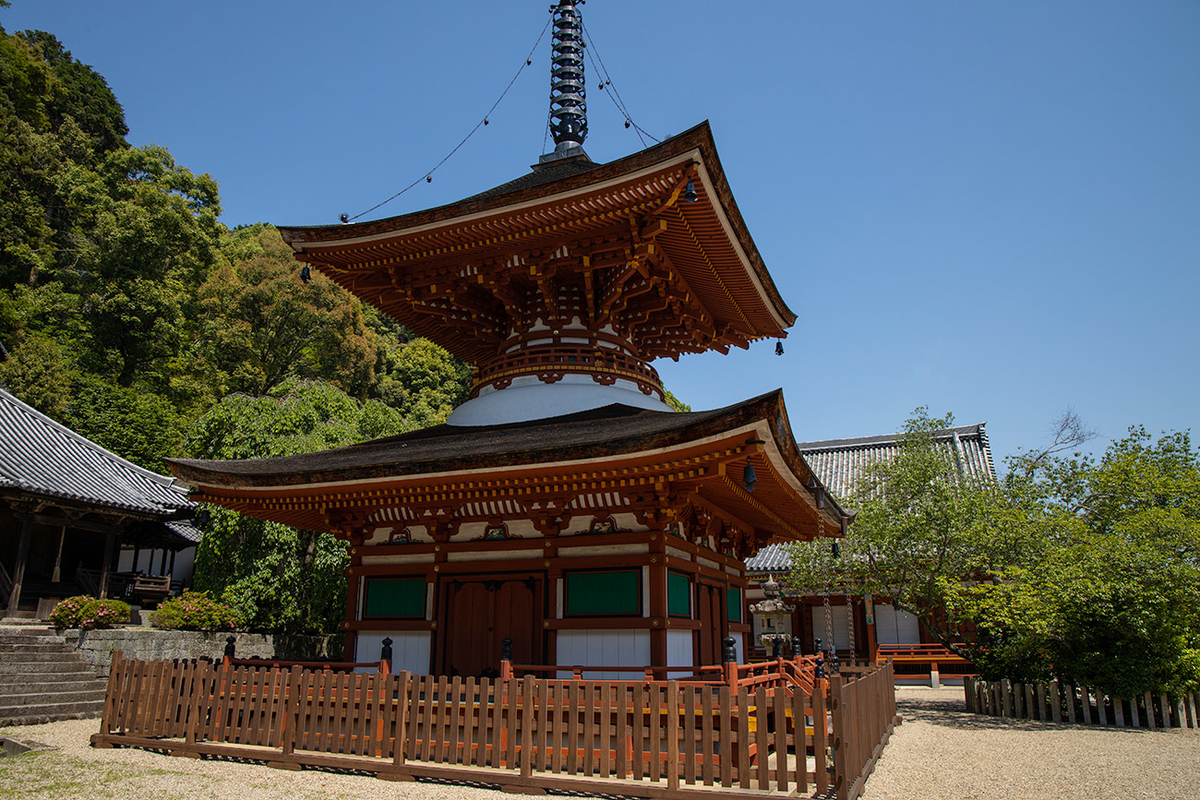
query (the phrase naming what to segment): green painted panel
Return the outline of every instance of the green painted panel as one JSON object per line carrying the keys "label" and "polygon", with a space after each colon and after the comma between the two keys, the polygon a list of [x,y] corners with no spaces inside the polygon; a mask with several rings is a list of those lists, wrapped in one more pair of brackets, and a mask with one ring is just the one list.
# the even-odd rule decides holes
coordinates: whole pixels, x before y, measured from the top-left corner
{"label": "green painted panel", "polygon": [[742,622],[742,593],[740,589],[731,587],[727,591],[726,595],[727,599],[727,610],[729,622]]}
{"label": "green painted panel", "polygon": [[691,617],[690,599],[691,595],[691,586],[688,577],[684,574],[668,572],[667,588],[668,592],[668,615]]}
{"label": "green painted panel", "polygon": [[640,570],[593,572],[574,572],[565,574],[565,610],[567,615],[641,615],[641,575]]}
{"label": "green painted panel", "polygon": [[380,618],[424,618],[426,586],[424,578],[368,578],[365,582],[365,599],[363,611],[363,619]]}

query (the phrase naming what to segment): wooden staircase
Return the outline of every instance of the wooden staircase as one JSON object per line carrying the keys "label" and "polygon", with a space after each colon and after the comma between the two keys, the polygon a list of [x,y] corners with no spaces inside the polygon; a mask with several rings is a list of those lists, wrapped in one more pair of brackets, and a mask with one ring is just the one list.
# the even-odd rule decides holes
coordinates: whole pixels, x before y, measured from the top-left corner
{"label": "wooden staircase", "polygon": [[31,625],[0,626],[0,726],[34,724],[60,720],[100,717],[107,683],[65,640],[48,627]]}

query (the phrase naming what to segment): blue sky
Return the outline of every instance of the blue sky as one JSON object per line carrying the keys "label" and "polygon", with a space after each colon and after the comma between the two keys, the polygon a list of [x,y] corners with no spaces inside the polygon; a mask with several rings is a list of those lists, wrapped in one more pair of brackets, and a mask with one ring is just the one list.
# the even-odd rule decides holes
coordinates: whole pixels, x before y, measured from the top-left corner
{"label": "blue sky", "polygon": [[[593,0],[582,9],[599,54],[638,125],[660,138],[709,119],[738,205],[784,297],[800,317],[778,358],[773,344],[655,363],[669,389],[697,409],[722,406],[783,386],[794,432],[801,441],[894,431],[918,404],[954,413],[961,424],[987,421],[996,457],[1043,443],[1054,418],[1070,406],[1107,441],[1138,422],[1154,431],[1192,427],[1200,394],[1197,322],[1200,276],[1200,3],[1181,1],[1122,2],[1061,0],[759,3]],[[520,67],[547,19],[548,2],[209,2],[16,0],[0,17],[5,30],[46,29],[107,78],[125,108],[133,142],[165,144],[181,164],[219,180],[227,226],[262,221],[288,225],[334,223],[341,212],[358,214],[423,175],[475,125]],[[518,176],[543,152],[548,86],[548,34],[488,124],[433,176],[370,217],[397,215],[458,199]],[[588,63],[589,154],[599,162],[642,148],[597,83]]]}

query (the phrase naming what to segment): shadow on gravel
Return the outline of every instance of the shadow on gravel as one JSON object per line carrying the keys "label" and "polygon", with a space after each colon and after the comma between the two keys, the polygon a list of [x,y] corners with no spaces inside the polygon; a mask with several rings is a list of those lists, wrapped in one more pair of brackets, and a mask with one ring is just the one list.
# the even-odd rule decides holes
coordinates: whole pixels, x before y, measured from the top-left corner
{"label": "shadow on gravel", "polygon": [[1079,729],[1114,735],[1140,735],[1152,732],[1142,729],[1090,726],[994,717],[966,712],[964,702],[961,698],[956,700],[937,698],[902,698],[897,700],[897,710],[906,722],[917,721],[944,727],[968,730],[1005,730],[1039,732],[1055,732]]}

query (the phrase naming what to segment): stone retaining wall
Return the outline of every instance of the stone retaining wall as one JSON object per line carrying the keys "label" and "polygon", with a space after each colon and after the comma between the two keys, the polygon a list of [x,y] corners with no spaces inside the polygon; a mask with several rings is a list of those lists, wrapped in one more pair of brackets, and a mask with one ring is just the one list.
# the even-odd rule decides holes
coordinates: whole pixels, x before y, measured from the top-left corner
{"label": "stone retaining wall", "polygon": [[63,632],[68,642],[76,646],[80,654],[103,675],[107,676],[113,651],[121,651],[129,660],[164,660],[209,658],[218,659],[223,655],[228,635],[235,636],[236,655],[240,658],[260,657],[302,660],[337,659],[341,654],[342,636],[289,636],[235,632],[200,632],[160,630],[141,627],[129,627],[85,631],[70,629]]}

